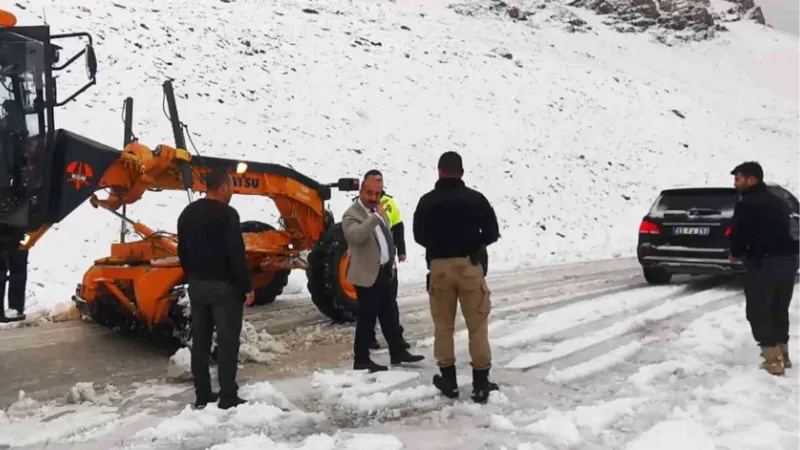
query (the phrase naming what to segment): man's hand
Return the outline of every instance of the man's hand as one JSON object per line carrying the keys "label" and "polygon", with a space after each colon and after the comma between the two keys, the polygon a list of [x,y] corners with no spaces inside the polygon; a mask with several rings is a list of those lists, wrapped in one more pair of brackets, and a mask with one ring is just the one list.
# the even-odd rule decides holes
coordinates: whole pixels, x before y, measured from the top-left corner
{"label": "man's hand", "polygon": [[385,214],[385,208],[383,204],[384,203],[378,202],[378,203],[376,207],[376,211],[379,215],[384,216]]}
{"label": "man's hand", "polygon": [[730,263],[735,264],[740,263],[741,261],[741,259],[736,257],[730,256],[729,259]]}
{"label": "man's hand", "polygon": [[254,305],[255,301],[255,298],[254,291],[252,290],[245,294],[245,306],[249,307]]}
{"label": "man's hand", "polygon": [[406,255],[400,255],[399,254],[398,259],[400,262],[405,262],[406,260]]}

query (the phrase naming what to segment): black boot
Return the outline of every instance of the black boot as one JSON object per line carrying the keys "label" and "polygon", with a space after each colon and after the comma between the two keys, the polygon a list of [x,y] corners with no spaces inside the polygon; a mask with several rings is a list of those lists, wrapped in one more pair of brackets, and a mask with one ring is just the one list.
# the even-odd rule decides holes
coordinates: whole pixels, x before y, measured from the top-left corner
{"label": "black boot", "polygon": [[380,365],[374,362],[368,357],[362,359],[357,359],[354,361],[353,370],[367,370],[371,373],[388,370],[387,366]]}
{"label": "black boot", "polygon": [[243,404],[247,403],[247,401],[240,398],[237,394],[234,398],[224,397],[219,398],[218,407],[224,410],[236,407]]}
{"label": "black boot", "polygon": [[499,390],[499,386],[495,383],[489,381],[489,369],[484,370],[473,370],[473,390],[472,399],[474,402],[483,404],[487,402],[490,392]]}
{"label": "black boot", "polygon": [[440,368],[441,375],[433,375],[433,383],[435,387],[439,389],[440,392],[448,398],[455,399],[459,397],[459,392],[457,382],[455,366],[449,366]]}
{"label": "black boot", "polygon": [[209,403],[217,402],[219,398],[219,394],[213,391],[205,395],[196,396],[196,400],[194,404],[195,409],[202,409]]}
{"label": "black boot", "polygon": [[391,365],[398,365],[402,363],[411,363],[421,361],[424,359],[424,355],[414,355],[409,352],[406,348],[401,347],[401,348],[391,353],[390,360]]}

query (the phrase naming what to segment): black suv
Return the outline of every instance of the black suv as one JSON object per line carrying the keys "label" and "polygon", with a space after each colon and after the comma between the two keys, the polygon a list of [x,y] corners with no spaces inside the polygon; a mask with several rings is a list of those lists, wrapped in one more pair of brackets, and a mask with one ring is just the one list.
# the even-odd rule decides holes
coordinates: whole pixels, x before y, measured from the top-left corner
{"label": "black suv", "polygon": [[[740,263],[731,263],[729,259],[730,251],[729,236],[732,231],[731,224],[735,205],[740,197],[734,188],[715,188],[699,187],[694,188],[671,189],[662,191],[640,225],[637,252],[638,259],[643,269],[645,279],[652,284],[668,283],[674,274],[735,274],[745,272],[745,267]],[[800,226],[800,205],[797,198],[781,186],[768,183],[768,190],[786,201],[790,210],[791,232],[797,245]]]}

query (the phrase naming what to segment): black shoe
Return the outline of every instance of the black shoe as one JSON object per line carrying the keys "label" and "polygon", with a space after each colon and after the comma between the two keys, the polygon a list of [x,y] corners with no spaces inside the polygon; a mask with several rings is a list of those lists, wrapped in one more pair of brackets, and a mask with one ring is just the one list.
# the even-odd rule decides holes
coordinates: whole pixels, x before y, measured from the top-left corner
{"label": "black shoe", "polygon": [[353,370],[367,370],[371,373],[382,371],[387,371],[389,367],[381,365],[374,362],[369,358],[362,361],[358,361],[354,362],[353,366]]}
{"label": "black shoe", "polygon": [[421,361],[424,359],[424,355],[414,355],[408,352],[408,350],[404,348],[402,351],[391,355],[390,360],[391,365],[398,365],[402,363],[411,363]]}
{"label": "black shoe", "polygon": [[455,366],[440,367],[441,375],[433,375],[433,384],[442,394],[449,398],[454,399],[459,398],[459,391],[457,383],[456,372]]}
{"label": "black shoe", "polygon": [[203,396],[197,396],[194,405],[195,409],[203,409],[209,403],[217,402],[219,398],[219,394],[215,392],[211,392],[207,395]]}
{"label": "black shoe", "polygon": [[369,348],[372,350],[379,350],[381,347],[379,343],[376,338],[373,338],[373,340]]}
{"label": "black shoe", "polygon": [[499,386],[495,383],[488,380],[489,373],[489,369],[481,370],[482,371],[473,370],[473,387],[472,400],[476,403],[485,404],[488,400],[490,392],[499,390]]}
{"label": "black shoe", "polygon": [[247,400],[241,399],[238,395],[232,398],[220,398],[218,404],[218,408],[225,410],[236,407],[243,404],[247,403]]}

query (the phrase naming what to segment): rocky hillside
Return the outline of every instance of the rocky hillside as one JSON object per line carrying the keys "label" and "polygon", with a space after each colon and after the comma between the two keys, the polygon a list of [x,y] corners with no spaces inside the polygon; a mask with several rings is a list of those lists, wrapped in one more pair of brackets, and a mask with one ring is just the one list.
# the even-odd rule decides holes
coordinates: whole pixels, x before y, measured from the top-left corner
{"label": "rocky hillside", "polygon": [[[525,21],[535,23],[563,23],[568,31],[575,32],[585,31],[591,28],[587,23],[563,6],[587,8],[605,17],[603,23],[622,33],[639,33],[647,31],[652,32],[657,40],[666,43],[677,41],[695,41],[712,39],[717,32],[728,31],[723,23],[744,20],[751,20],[764,25],[765,20],[761,7],[755,5],[754,0],[740,0],[722,1],[715,5],[711,4],[710,0],[567,0],[565,4],[557,0],[491,0],[488,4],[479,6],[479,8],[516,21]],[[452,8],[461,14],[475,15],[475,2],[455,4]]]}

